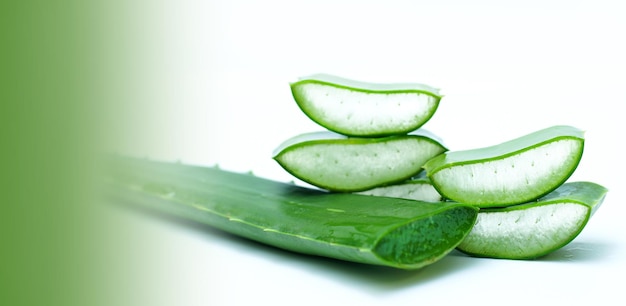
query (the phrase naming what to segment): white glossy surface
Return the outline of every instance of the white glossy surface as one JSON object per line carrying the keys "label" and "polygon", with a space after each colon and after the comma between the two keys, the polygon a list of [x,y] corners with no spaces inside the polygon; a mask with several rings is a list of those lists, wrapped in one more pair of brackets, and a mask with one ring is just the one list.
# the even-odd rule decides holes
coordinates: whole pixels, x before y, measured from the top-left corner
{"label": "white glossy surface", "polygon": [[406,131],[422,122],[431,113],[437,102],[435,98],[423,93],[376,93],[355,91],[317,83],[299,85],[302,106],[315,118],[327,126],[338,130],[353,133],[352,135],[369,135],[383,131]]}
{"label": "white glossy surface", "polygon": [[251,170],[257,175],[283,181],[293,179],[271,159],[273,149],[291,136],[320,129],[302,114],[291,97],[289,81],[318,71],[370,82],[418,82],[441,88],[444,95],[436,115],[424,126],[444,139],[449,149],[468,149],[495,144],[551,125],[568,124],[586,130],[585,154],[571,180],[590,180],[610,189],[605,201],[582,232],[571,244],[541,260],[518,261],[471,258],[456,252],[419,271],[405,272],[292,254],[254,243],[205,227],[115,206],[110,209],[111,220],[126,233],[119,241],[118,267],[120,275],[118,298],[129,305],[509,305],[587,304],[626,305],[621,279],[626,271],[624,184],[624,157],[620,148],[623,135],[621,106],[626,100],[623,30],[626,26],[624,3],[619,1],[523,1],[508,5],[500,1],[192,1],[162,1],[149,2],[134,9],[128,31],[142,39],[130,40],[135,59],[127,113],[118,118],[126,136],[110,144],[117,152],[200,165],[219,165],[224,169],[243,172]]}

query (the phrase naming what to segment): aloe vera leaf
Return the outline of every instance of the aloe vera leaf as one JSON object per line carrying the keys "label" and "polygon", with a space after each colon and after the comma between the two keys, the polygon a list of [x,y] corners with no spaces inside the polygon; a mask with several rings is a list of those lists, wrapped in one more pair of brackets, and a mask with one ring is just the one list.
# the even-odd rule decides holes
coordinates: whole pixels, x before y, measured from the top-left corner
{"label": "aloe vera leaf", "polygon": [[400,135],[377,138],[351,138],[328,131],[302,134],[286,141],[275,150],[274,159],[287,171],[299,179],[317,187],[333,191],[350,192],[365,190],[384,185],[406,180],[420,172],[425,162],[447,150],[429,131],[421,129],[406,135]]}
{"label": "aloe vera leaf", "polygon": [[367,190],[359,192],[354,192],[357,194],[373,196],[378,196],[398,198],[420,201],[431,202],[440,202],[445,200],[434,187],[423,171],[416,176],[406,181],[395,184],[385,186],[377,187]]}
{"label": "aloe vera leaf", "polygon": [[311,119],[326,129],[349,136],[364,136],[368,137],[404,134],[419,128],[431,118],[436,110],[442,97],[437,89],[421,84],[378,84],[361,82],[324,74],[317,74],[302,78],[296,82],[290,84],[293,96],[300,109]]}
{"label": "aloe vera leaf", "polygon": [[568,179],[577,167],[583,154],[584,140],[582,131],[570,126],[553,126],[491,147],[462,151],[449,151],[428,161],[424,167],[435,188],[445,197],[459,202],[470,203],[481,207],[504,206],[518,204],[534,200],[552,191]]}
{"label": "aloe vera leaf", "polygon": [[461,251],[474,256],[513,259],[531,259],[545,255],[564,246],[573,240],[583,229],[594,212],[599,208],[605,197],[607,192],[606,188],[595,183],[587,182],[573,182],[564,184],[538,201],[501,208],[495,208],[481,209],[478,216],[478,221],[468,236],[457,248]]}
{"label": "aloe vera leaf", "polygon": [[291,251],[374,265],[381,265],[404,269],[416,269],[435,262],[456,247],[471,229],[476,219],[477,209],[470,205],[453,203],[439,204],[388,198],[381,198],[350,194],[335,194],[273,181],[246,174],[233,173],[219,169],[127,158],[116,158],[112,163],[108,184],[111,196],[119,201],[140,205],[203,223],[240,236]]}

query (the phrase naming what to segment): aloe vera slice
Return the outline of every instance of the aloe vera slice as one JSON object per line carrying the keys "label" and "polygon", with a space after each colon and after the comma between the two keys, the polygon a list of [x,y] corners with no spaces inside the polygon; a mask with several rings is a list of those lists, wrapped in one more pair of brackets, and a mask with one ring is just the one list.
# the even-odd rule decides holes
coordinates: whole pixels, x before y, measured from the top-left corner
{"label": "aloe vera slice", "polygon": [[359,192],[354,192],[357,194],[373,196],[377,196],[399,198],[419,201],[432,202],[439,202],[444,201],[443,197],[439,194],[425,174],[425,172],[420,172],[417,176],[412,178],[409,180],[395,184],[373,188],[371,189]]}
{"label": "aloe vera slice", "polygon": [[429,131],[419,130],[407,135],[400,135],[377,138],[351,138],[328,131],[303,134],[290,139],[281,144],[275,151],[274,159],[287,171],[296,177],[310,184],[327,190],[348,192],[361,191],[384,185],[406,180],[420,172],[425,162],[447,150]]}
{"label": "aloe vera slice", "polygon": [[455,248],[469,232],[476,219],[477,209],[469,205],[453,203],[440,204],[348,194],[336,194],[273,181],[246,174],[233,173],[218,169],[126,158],[115,158],[112,164],[109,185],[109,194],[118,201],[145,206],[209,225],[237,235],[291,251],[374,265],[381,265],[404,269],[415,269],[433,263]]}
{"label": "aloe vera slice", "polygon": [[577,167],[583,154],[584,140],[582,131],[570,126],[553,126],[495,146],[464,151],[449,151],[427,162],[424,167],[435,188],[445,197],[455,201],[474,204],[480,207],[505,206],[527,202],[538,198],[552,191],[568,179]]}
{"label": "aloe vera slice", "polygon": [[514,259],[529,259],[542,256],[562,247],[572,241],[583,229],[592,215],[600,206],[608,190],[600,185],[589,182],[573,182],[564,184],[538,201],[501,208],[482,209],[479,213],[477,223],[467,237],[457,248],[461,251],[475,256]]}
{"label": "aloe vera slice", "polygon": [[300,108],[310,119],[329,130],[349,136],[383,136],[408,133],[419,128],[431,118],[436,110],[442,97],[437,89],[421,84],[378,84],[361,82],[324,74],[317,74],[302,78],[291,84],[291,90],[294,98]]}

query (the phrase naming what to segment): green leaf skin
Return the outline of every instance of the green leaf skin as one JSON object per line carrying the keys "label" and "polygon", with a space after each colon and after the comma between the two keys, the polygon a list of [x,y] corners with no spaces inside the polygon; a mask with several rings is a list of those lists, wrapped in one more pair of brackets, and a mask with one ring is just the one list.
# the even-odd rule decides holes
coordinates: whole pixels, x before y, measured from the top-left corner
{"label": "green leaf skin", "polygon": [[589,182],[573,182],[564,184],[538,201],[501,208],[481,209],[475,226],[463,242],[458,246],[459,250],[472,256],[511,259],[530,259],[543,256],[568,244],[581,232],[594,212],[599,208],[607,193],[607,189],[600,185]]}
{"label": "green leaf skin", "polygon": [[425,162],[447,150],[432,134],[427,131],[421,129],[408,135],[390,136],[378,138],[350,138],[328,131],[313,133],[302,134],[286,141],[276,149],[274,159],[287,171],[299,179],[317,187],[332,191],[343,192],[352,192],[365,190],[406,180],[420,172]]}
{"label": "green leaf skin", "polygon": [[273,181],[246,174],[233,173],[218,169],[126,158],[115,158],[111,165],[111,174],[107,180],[110,196],[120,202],[141,205],[212,226],[227,232],[290,251],[368,264],[386,266],[403,269],[416,269],[433,263],[455,248],[472,228],[477,216],[477,209],[469,205],[453,203],[440,204],[348,194],[335,194]]}
{"label": "green leaf skin", "polygon": [[317,74],[301,78],[296,82],[290,84],[293,96],[300,109],[312,120],[327,129],[347,136],[370,137],[376,137],[405,134],[417,129],[427,122],[434,114],[442,97],[439,90],[426,85],[414,83],[380,84],[361,82],[324,74]]}
{"label": "green leaf skin", "polygon": [[426,178],[425,172],[420,172],[417,176],[405,181],[395,184],[373,188],[371,189],[359,192],[354,192],[357,194],[373,196],[379,196],[405,199],[429,202],[441,202],[445,200],[438,192],[427,177]]}
{"label": "green leaf skin", "polygon": [[428,161],[424,167],[435,188],[446,198],[459,202],[473,204],[479,207],[507,206],[532,201],[554,190],[568,179],[577,167],[583,154],[584,142],[583,132],[571,126],[553,126],[495,146],[463,151],[449,151]]}

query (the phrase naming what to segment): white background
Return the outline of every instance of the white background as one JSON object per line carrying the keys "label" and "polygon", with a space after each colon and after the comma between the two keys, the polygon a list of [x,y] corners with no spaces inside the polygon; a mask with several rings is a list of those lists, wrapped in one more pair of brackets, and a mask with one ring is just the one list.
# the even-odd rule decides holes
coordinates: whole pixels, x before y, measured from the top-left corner
{"label": "white background", "polygon": [[445,95],[435,116],[423,127],[441,136],[452,151],[496,144],[552,125],[569,124],[587,131],[583,160],[570,180],[590,180],[610,189],[604,204],[573,243],[543,259],[520,261],[470,258],[455,251],[439,262],[418,271],[406,272],[298,255],[263,246],[204,227],[125,210],[114,210],[119,223],[128,225],[128,257],[120,256],[128,279],[120,296],[135,305],[243,305],[264,303],[275,305],[345,305],[496,304],[523,305],[573,302],[624,305],[626,301],[621,288],[626,266],[623,190],[622,107],[626,101],[626,46],[626,7],[617,1],[280,1],[185,1],[147,1],[133,8],[127,18],[131,40],[126,45],[133,57],[130,100],[118,118],[125,135],[111,149],[122,153],[205,166],[217,165],[231,171],[253,171],[256,175],[282,181],[293,179],[270,158],[274,148],[293,135],[322,129],[300,112],[290,94],[289,83],[301,76],[322,72],[368,82],[418,82],[440,88]]}

